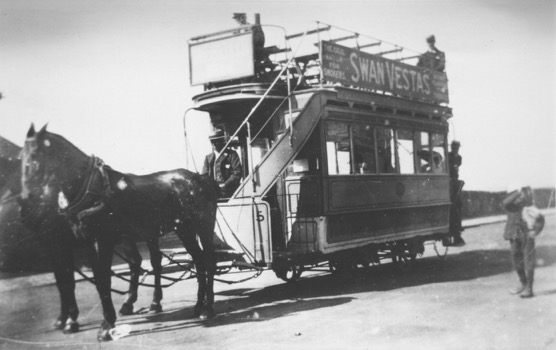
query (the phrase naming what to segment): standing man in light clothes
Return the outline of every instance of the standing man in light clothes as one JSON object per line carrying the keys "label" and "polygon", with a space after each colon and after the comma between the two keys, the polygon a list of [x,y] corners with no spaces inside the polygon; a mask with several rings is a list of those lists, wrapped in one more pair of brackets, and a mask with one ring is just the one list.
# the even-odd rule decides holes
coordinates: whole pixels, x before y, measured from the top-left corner
{"label": "standing man in light clothes", "polygon": [[535,237],[542,229],[544,225],[544,217],[540,214],[530,228],[524,218],[523,209],[533,205],[533,196],[532,189],[528,186],[522,187],[518,185],[510,185],[507,196],[503,201],[503,205],[508,214],[507,221],[504,232],[504,239],[509,240],[511,248],[513,264],[519,279],[519,285],[514,289],[510,290],[510,293],[519,295],[522,298],[529,298],[533,297],[533,286],[535,262]]}

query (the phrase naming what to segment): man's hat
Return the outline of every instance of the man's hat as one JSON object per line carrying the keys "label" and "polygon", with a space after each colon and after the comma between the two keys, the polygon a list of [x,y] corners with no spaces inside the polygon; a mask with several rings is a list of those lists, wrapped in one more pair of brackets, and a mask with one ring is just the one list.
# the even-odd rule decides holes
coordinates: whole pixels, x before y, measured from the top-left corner
{"label": "man's hat", "polygon": [[234,13],[232,18],[235,19],[245,18],[246,20],[247,15],[246,17],[246,13]]}
{"label": "man's hat", "polygon": [[435,41],[435,37],[434,35],[430,35],[430,36],[426,38],[427,43],[435,43],[436,39]]}
{"label": "man's hat", "polygon": [[455,140],[453,142],[452,140],[451,146],[454,147],[460,147],[460,142]]}
{"label": "man's hat", "polygon": [[225,134],[223,130],[219,128],[215,128],[217,129],[213,129],[213,131],[209,136],[209,140],[211,141],[225,138]]}

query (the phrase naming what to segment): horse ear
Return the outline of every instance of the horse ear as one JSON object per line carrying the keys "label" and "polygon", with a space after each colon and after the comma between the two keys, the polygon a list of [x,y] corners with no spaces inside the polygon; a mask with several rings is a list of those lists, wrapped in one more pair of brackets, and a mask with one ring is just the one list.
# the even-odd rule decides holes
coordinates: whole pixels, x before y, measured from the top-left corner
{"label": "horse ear", "polygon": [[32,123],[29,129],[27,134],[27,138],[32,137],[34,136],[36,132],[35,131],[34,123]]}
{"label": "horse ear", "polygon": [[37,134],[40,135],[44,134],[47,130],[46,131],[48,124],[47,122],[39,131]]}

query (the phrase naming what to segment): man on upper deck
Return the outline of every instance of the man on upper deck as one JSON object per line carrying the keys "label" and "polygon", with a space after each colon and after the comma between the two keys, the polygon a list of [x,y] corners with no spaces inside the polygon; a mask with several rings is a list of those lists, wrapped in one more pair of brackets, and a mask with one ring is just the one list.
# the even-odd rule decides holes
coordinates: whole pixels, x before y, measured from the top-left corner
{"label": "man on upper deck", "polygon": [[[263,67],[270,62],[269,58],[265,51],[265,35],[259,23],[256,24],[252,26],[253,36],[254,57],[256,65],[259,67]],[[247,21],[247,15],[244,13],[234,13],[233,18],[237,21],[240,26],[245,27],[252,25]]]}
{"label": "man on upper deck", "polygon": [[440,72],[444,72],[445,68],[445,53],[436,48],[435,43],[435,37],[436,36],[432,35],[428,37],[427,36],[426,40],[429,46],[429,50],[420,56],[417,66],[434,70]]}

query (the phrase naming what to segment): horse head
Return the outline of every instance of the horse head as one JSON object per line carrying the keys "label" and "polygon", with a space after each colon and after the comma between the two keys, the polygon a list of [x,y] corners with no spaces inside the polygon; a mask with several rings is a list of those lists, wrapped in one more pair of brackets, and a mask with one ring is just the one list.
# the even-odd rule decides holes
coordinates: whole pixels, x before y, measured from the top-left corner
{"label": "horse head", "polygon": [[33,123],[27,134],[25,142],[21,154],[22,180],[22,198],[24,199],[29,195],[30,191],[39,186],[41,187],[54,181],[60,184],[79,173],[79,167],[87,166],[89,157],[60,135],[47,131],[47,125],[45,125],[36,133]]}
{"label": "horse head", "polygon": [[31,195],[44,181],[47,175],[46,166],[46,160],[47,156],[45,151],[44,142],[42,137],[46,132],[46,125],[37,133],[35,130],[33,123],[28,132],[21,154],[21,200],[28,200]]}
{"label": "horse head", "polygon": [[21,154],[21,166],[20,197],[19,202],[21,210],[20,213],[24,222],[30,224],[39,222],[46,217],[56,213],[59,189],[56,183],[51,181],[54,167],[57,166],[57,158],[52,156],[51,143],[50,138],[51,134],[46,129],[46,124],[39,132],[35,132],[34,124],[30,126]]}
{"label": "horse head", "polygon": [[56,202],[60,191],[70,190],[78,187],[75,183],[79,183],[82,177],[89,168],[91,158],[89,157],[70,142],[60,135],[47,131],[47,124],[37,132],[32,124],[28,131],[21,155],[21,199],[25,201],[30,197],[41,202],[52,200]]}

